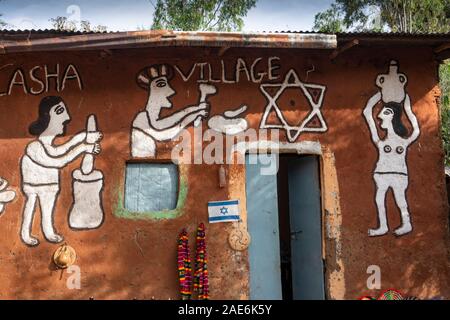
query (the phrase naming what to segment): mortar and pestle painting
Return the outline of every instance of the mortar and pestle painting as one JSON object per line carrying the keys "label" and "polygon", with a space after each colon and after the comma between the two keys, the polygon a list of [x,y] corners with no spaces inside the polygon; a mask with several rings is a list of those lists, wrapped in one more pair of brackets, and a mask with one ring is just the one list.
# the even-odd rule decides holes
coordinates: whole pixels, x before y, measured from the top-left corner
{"label": "mortar and pestle painting", "polygon": [[[80,168],[73,171],[72,175],[73,179],[73,193],[74,201],[69,214],[69,226],[73,229],[94,229],[99,227],[102,223],[104,219],[104,215],[101,196],[104,183],[104,177],[102,172],[94,168],[95,155],[91,154],[85,154]],[[90,115],[87,120],[87,135],[86,139],[87,143],[93,143],[95,140],[93,133],[97,132],[97,125],[95,115]]]}

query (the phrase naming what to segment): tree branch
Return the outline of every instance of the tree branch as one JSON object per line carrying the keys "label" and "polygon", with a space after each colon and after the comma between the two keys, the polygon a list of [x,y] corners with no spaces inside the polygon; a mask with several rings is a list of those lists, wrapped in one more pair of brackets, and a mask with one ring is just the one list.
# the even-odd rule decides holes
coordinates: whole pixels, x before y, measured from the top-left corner
{"label": "tree branch", "polygon": [[[215,9],[211,18],[205,26],[205,29],[208,29],[209,25],[214,19],[217,13],[223,2],[223,0],[220,0],[218,3],[216,8]],[[216,26],[217,22],[212,26],[210,27]]]}

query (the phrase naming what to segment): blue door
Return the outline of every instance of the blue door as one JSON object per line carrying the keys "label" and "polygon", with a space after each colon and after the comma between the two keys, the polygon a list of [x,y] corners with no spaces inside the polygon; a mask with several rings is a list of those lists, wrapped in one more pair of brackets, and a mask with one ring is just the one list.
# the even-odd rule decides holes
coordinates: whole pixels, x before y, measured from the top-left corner
{"label": "blue door", "polygon": [[322,253],[322,231],[319,168],[318,158],[314,156],[291,157],[288,163],[289,206],[291,241],[291,259],[292,281],[293,299],[298,300],[320,300],[325,299],[324,284],[324,275]]}
{"label": "blue door", "polygon": [[279,232],[278,215],[277,192],[277,174],[268,174],[264,170],[267,166],[260,155],[251,154],[246,156],[246,195],[248,227],[251,238],[249,249],[250,285],[250,299],[271,299],[275,300],[282,299],[280,260]]}
{"label": "blue door", "polygon": [[[303,156],[281,155],[281,168],[279,173],[267,174],[267,158],[262,160],[261,155],[250,154],[246,156],[246,190],[248,227],[252,240],[249,247],[250,281],[250,299],[282,299],[285,294],[287,299],[310,300],[325,300],[324,279],[324,270],[322,256],[322,233],[319,162],[317,156]],[[287,244],[290,250],[283,250],[283,261],[288,263],[290,267],[290,277],[286,277],[286,264],[283,265],[283,278],[281,272],[280,231],[283,247]]]}

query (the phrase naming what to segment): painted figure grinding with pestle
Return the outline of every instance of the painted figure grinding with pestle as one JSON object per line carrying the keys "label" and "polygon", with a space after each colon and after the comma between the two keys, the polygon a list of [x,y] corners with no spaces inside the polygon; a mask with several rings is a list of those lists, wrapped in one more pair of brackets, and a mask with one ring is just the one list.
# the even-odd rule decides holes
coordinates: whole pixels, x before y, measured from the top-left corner
{"label": "painted figure grinding with pestle", "polygon": [[176,137],[185,128],[194,122],[198,125],[200,120],[208,117],[210,107],[206,100],[206,95],[211,94],[210,87],[203,93],[198,105],[194,106],[188,106],[181,110],[163,118],[160,114],[163,108],[173,108],[172,102],[168,99],[176,93],[169,83],[173,75],[173,70],[169,65],[163,64],[161,65],[154,65],[145,68],[138,73],[137,78],[138,85],[149,92],[146,106],[144,111],[139,112],[133,121],[131,133],[131,153],[133,157],[155,157],[156,153],[156,141],[169,141]]}
{"label": "painted figure grinding with pestle", "polygon": [[[409,146],[416,141],[420,133],[419,125],[416,117],[412,110],[410,98],[405,89],[407,79],[406,75],[398,72],[398,65],[397,61],[391,61],[388,74],[379,74],[375,84],[381,89],[369,99],[363,112],[371,134],[372,141],[378,150],[378,158],[373,175],[376,187],[375,201],[377,206],[379,225],[377,229],[369,229],[369,236],[380,236],[385,234],[389,231],[386,213],[386,200],[387,192],[392,189],[395,201],[401,213],[401,224],[394,232],[398,237],[412,231],[412,225],[406,195],[409,180],[408,176],[407,155]],[[377,117],[380,121],[380,126],[385,132],[384,138],[379,136],[377,126],[373,117],[373,108],[381,101],[383,105]],[[413,129],[410,135],[402,120],[403,110]]]}
{"label": "painted figure grinding with pestle", "polygon": [[66,126],[71,119],[66,105],[62,98],[55,96],[47,96],[42,99],[39,105],[38,119],[30,125],[29,132],[37,138],[29,143],[21,160],[22,190],[26,197],[26,201],[23,211],[23,220],[21,230],[22,241],[29,246],[35,246],[39,244],[39,240],[31,236],[31,231],[37,202],[40,206],[42,231],[45,237],[49,242],[58,243],[62,241],[63,237],[56,233],[53,225],[55,204],[60,190],[60,170],[83,154],[98,154],[100,150],[99,140],[103,137],[100,132],[82,132],[77,134],[67,142],[56,146],[54,142],[58,136],[64,135]]}

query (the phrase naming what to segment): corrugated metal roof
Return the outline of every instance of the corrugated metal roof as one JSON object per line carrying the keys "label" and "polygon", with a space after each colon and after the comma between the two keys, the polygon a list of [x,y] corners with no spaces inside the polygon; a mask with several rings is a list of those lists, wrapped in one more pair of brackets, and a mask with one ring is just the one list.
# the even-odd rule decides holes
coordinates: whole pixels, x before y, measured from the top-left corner
{"label": "corrugated metal roof", "polygon": [[24,34],[35,33],[56,34],[81,34],[102,33],[108,33],[108,31],[88,31],[90,32],[82,31],[69,31],[65,30],[49,29],[0,29],[0,33],[3,34]]}
{"label": "corrugated metal roof", "polygon": [[[133,32],[138,32],[138,30],[122,31],[91,31],[87,32],[83,31],[71,31],[51,29],[0,29],[0,34],[61,34],[73,35],[80,34],[95,34]],[[434,32],[430,33],[420,32],[389,32],[367,31],[362,31],[358,32],[339,32],[333,34],[340,36],[404,36],[408,37],[421,36],[438,36],[450,36],[450,32],[444,33]],[[239,33],[249,33],[276,34],[281,33],[304,34],[330,34],[325,32],[306,30],[281,30],[281,31],[241,32]],[[203,31],[190,31],[193,32],[205,32]],[[218,33],[223,33],[221,32],[215,32]]]}
{"label": "corrugated metal roof", "polygon": [[187,32],[160,30],[99,32],[61,31],[50,29],[43,30],[0,30],[0,53],[17,52],[67,50],[107,49],[166,46],[193,46],[282,48],[334,49],[350,41],[356,41],[358,46],[384,46],[388,45],[411,46],[430,46],[435,48],[444,46],[444,50],[448,51],[447,46],[450,42],[450,33],[430,33],[380,32],[347,32],[331,34],[309,31],[303,31],[249,32],[209,32],[195,31]]}
{"label": "corrugated metal roof", "polygon": [[[430,33],[422,32],[392,32],[366,31],[362,31],[356,32],[350,31],[352,32],[343,32],[333,33],[339,36],[384,36],[388,37],[395,36],[404,36],[408,37],[421,36],[450,36],[450,32],[445,33],[435,32]],[[318,32],[312,31],[296,31],[289,30],[285,31],[263,31],[269,33],[298,33],[305,34],[312,33],[327,34],[322,32],[316,31]]]}
{"label": "corrugated metal roof", "polygon": [[446,33],[432,32],[433,33],[419,32],[342,32],[340,33],[336,33],[336,35],[341,36],[350,36],[354,35],[365,36],[384,36],[389,37],[396,36],[415,37],[419,36],[419,37],[423,36],[432,37],[441,37],[450,36],[450,32]]}
{"label": "corrugated metal roof", "polygon": [[320,49],[335,49],[337,44],[335,35],[317,34],[272,33],[274,34],[260,33],[216,32],[203,32],[197,31],[193,32],[158,30],[100,33],[67,32],[63,31],[43,30],[36,31],[32,30],[9,32],[0,33],[0,50],[4,53],[38,51],[65,50],[109,49],[166,46],[192,46],[215,47],[247,47],[270,48],[297,48]]}

